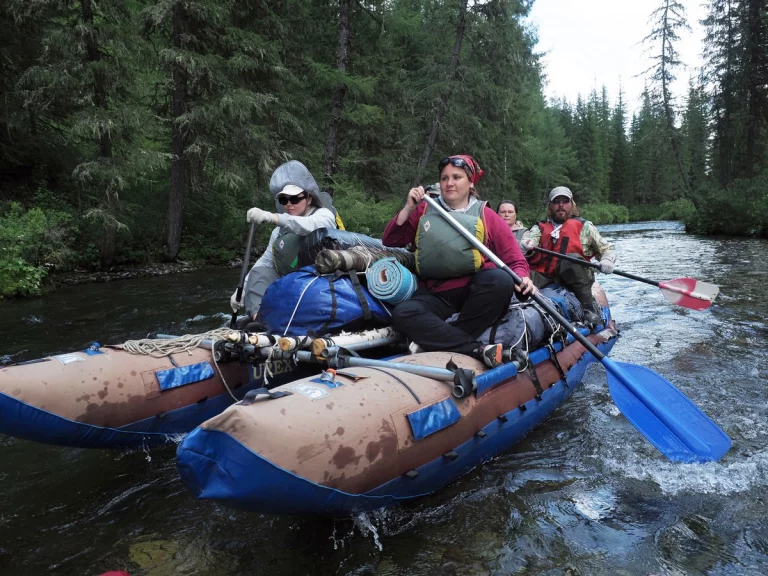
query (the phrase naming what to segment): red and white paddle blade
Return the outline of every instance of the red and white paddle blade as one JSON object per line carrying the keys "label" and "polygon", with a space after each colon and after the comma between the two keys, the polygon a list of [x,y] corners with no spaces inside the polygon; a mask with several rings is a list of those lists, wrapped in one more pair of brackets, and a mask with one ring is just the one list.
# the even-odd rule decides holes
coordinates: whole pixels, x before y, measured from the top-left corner
{"label": "red and white paddle blade", "polygon": [[659,286],[664,296],[670,303],[696,310],[704,310],[709,308],[719,293],[719,288],[715,285],[697,280],[692,278],[678,278],[667,282],[660,282]]}

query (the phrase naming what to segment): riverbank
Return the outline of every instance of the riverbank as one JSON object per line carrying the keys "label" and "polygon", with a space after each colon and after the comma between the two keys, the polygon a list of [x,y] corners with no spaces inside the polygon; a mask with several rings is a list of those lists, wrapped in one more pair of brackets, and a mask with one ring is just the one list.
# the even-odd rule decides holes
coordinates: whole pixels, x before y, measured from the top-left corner
{"label": "riverbank", "polygon": [[210,264],[191,262],[157,263],[146,265],[131,265],[115,266],[105,271],[90,271],[81,269],[51,274],[46,278],[46,285],[47,291],[52,291],[59,287],[106,282],[180,274],[200,271],[208,269],[235,268],[242,266],[242,259],[236,259],[224,264]]}

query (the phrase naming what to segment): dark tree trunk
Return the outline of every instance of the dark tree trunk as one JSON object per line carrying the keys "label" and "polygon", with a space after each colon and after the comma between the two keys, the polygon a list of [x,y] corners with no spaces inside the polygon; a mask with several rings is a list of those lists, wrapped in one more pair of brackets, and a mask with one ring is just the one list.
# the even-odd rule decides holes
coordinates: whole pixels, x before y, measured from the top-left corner
{"label": "dark tree trunk", "polygon": [[[346,86],[342,83],[336,89],[332,101],[331,116],[325,148],[324,161],[324,174],[327,190],[333,195],[332,179],[337,169],[337,163],[339,136],[339,130],[346,91]],[[342,74],[346,74],[349,66],[350,36],[349,14],[350,0],[339,0],[339,32],[337,50],[337,68]]]}
{"label": "dark tree trunk", "polygon": [[[171,178],[168,203],[167,222],[166,260],[171,261],[175,260],[178,254],[182,231],[186,184],[186,176],[185,135],[179,119],[186,111],[187,89],[187,81],[185,72],[181,65],[174,63],[172,73],[173,89],[171,107],[171,115],[173,120],[171,150],[172,151]],[[181,38],[183,31],[183,7],[178,2],[174,8],[172,24],[172,45],[177,49],[181,47]]]}
{"label": "dark tree trunk", "polygon": [[765,16],[763,8],[765,0],[749,0],[748,7],[748,20],[746,44],[748,105],[748,113],[747,142],[744,163],[744,177],[751,178],[754,174],[756,152],[760,143],[760,133],[763,120],[763,110],[766,105],[765,84],[768,74],[766,58],[766,50],[765,25],[763,21]]}
{"label": "dark tree trunk", "polygon": [[[432,152],[436,146],[438,139],[440,127],[442,123],[448,107],[448,91],[444,90],[437,102],[437,106],[433,120],[432,127],[425,146],[424,151],[418,165],[416,174],[411,184],[413,186],[419,185],[423,174]],[[466,15],[468,0],[461,0],[456,31],[456,37],[447,76],[449,80],[454,79],[458,66],[463,38],[466,24]]]}
{"label": "dark tree trunk", "polygon": [[[104,234],[102,238],[100,249],[100,265],[102,269],[107,269],[113,264],[116,246],[116,227],[115,220],[117,209],[117,201],[114,191],[110,190],[111,183],[105,183],[106,204],[105,209],[108,215],[104,220]],[[95,34],[93,19],[93,5],[91,0],[82,0],[81,7],[85,31],[84,42],[86,49],[86,62],[96,62],[100,60],[101,56]],[[94,70],[94,105],[103,109],[108,109],[107,88],[107,79],[102,67]],[[112,142],[108,131],[102,130],[99,135],[99,153],[102,160],[110,159],[112,155]]]}
{"label": "dark tree trunk", "polygon": [[722,84],[722,108],[719,116],[717,132],[718,136],[719,174],[720,185],[725,189],[729,186],[734,177],[733,159],[734,155],[731,133],[732,128],[733,94],[736,90],[734,67],[734,53],[737,48],[734,41],[735,34],[733,28],[732,4],[729,0],[726,4],[727,32],[726,61]]}

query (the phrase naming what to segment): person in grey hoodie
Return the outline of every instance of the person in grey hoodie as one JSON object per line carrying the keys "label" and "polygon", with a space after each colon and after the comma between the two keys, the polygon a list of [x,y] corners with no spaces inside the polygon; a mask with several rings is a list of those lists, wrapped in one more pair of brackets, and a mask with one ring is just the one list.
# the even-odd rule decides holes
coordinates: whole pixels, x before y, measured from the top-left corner
{"label": "person in grey hoodie", "polygon": [[301,162],[293,160],[279,166],[274,172],[270,181],[270,191],[275,200],[276,213],[270,212],[257,207],[251,208],[247,213],[247,221],[258,225],[269,224],[276,226],[272,232],[266,249],[247,275],[241,302],[236,301],[236,290],[229,301],[235,313],[244,306],[247,315],[254,320],[259,310],[263,296],[268,286],[278,278],[298,268],[298,255],[301,238],[320,228],[337,228],[336,214],[330,194],[320,190],[313,176]]}

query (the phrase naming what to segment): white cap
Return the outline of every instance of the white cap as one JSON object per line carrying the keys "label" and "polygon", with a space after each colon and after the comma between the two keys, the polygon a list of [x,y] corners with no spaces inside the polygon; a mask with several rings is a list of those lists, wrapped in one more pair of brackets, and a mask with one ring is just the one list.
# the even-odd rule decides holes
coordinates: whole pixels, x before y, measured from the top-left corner
{"label": "white cap", "polygon": [[292,184],[288,184],[283,187],[277,195],[295,196],[305,192],[301,187]]}

